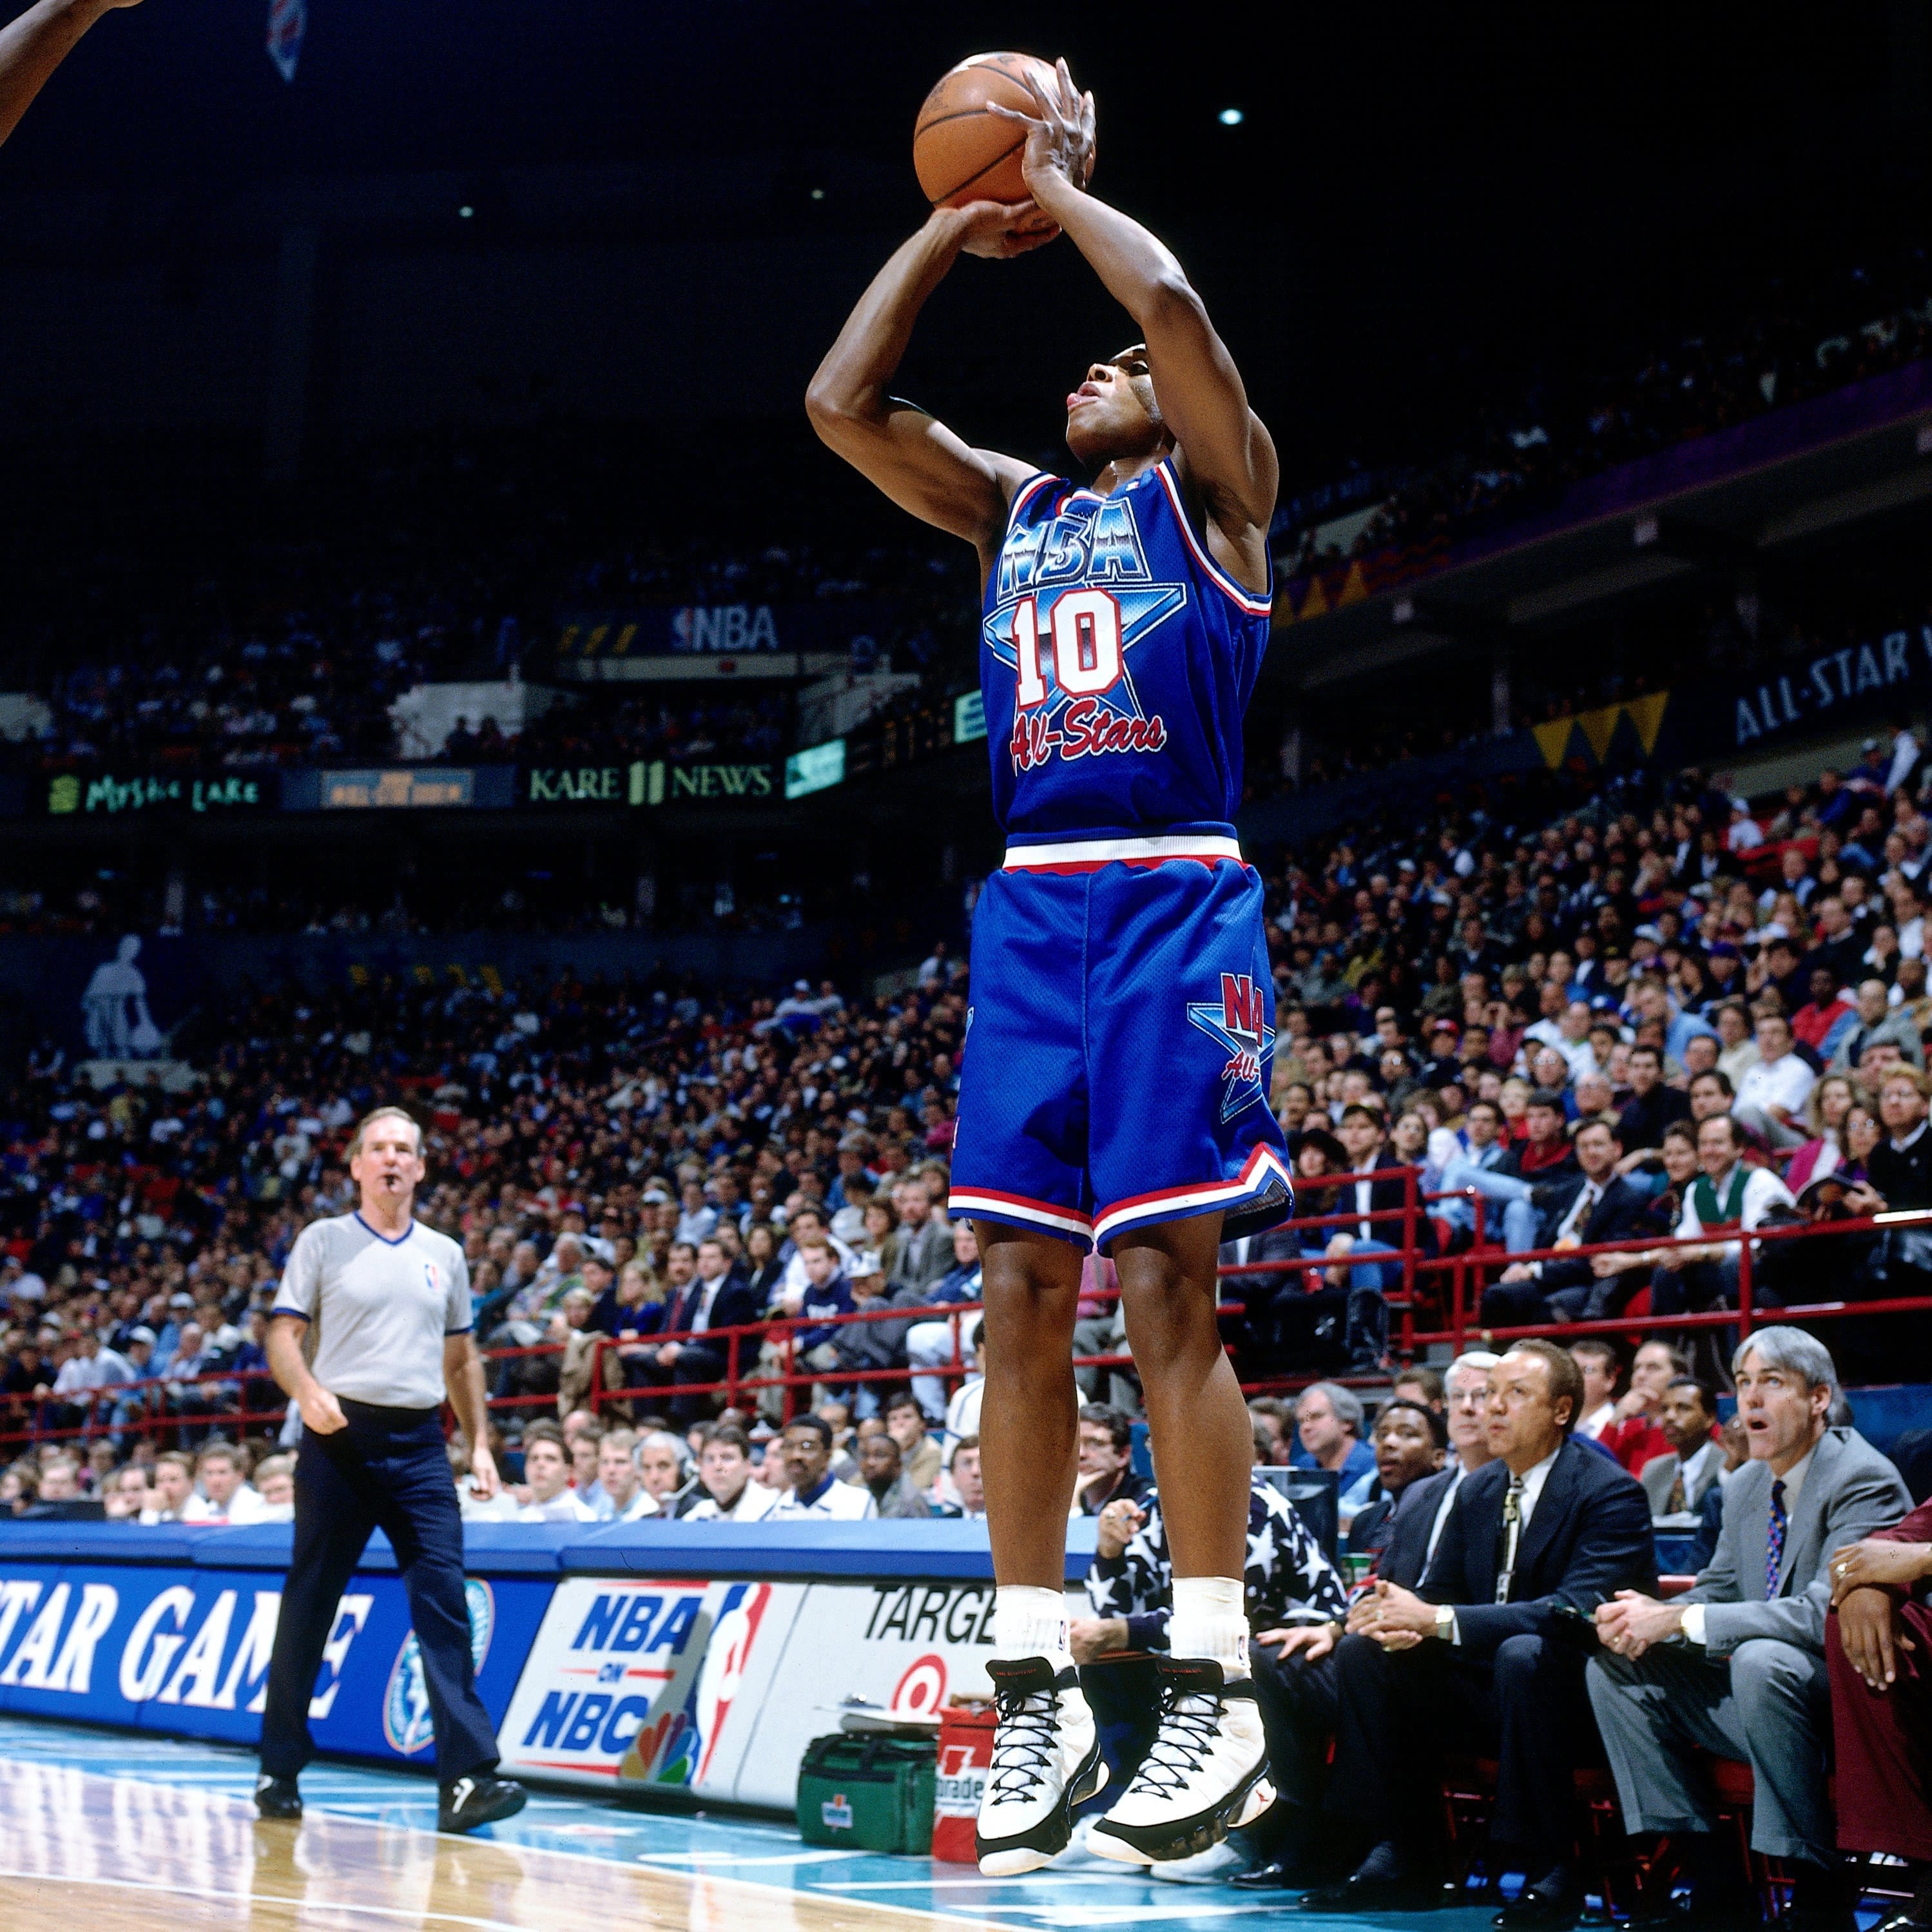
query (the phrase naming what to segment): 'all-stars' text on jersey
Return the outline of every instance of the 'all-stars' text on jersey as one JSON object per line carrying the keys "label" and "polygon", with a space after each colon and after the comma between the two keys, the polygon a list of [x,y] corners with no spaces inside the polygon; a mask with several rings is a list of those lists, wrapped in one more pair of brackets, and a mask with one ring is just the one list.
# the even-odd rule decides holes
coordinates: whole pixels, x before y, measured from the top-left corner
{"label": "'all-stars' text on jersey", "polygon": [[998,822],[1008,834],[1068,833],[1232,820],[1241,793],[1244,717],[1268,640],[1272,600],[1244,587],[1215,564],[1188,516],[1171,460],[1165,460],[1106,497],[1043,472],[1027,481],[1014,496],[1004,543],[986,589],[981,640],[981,680]]}

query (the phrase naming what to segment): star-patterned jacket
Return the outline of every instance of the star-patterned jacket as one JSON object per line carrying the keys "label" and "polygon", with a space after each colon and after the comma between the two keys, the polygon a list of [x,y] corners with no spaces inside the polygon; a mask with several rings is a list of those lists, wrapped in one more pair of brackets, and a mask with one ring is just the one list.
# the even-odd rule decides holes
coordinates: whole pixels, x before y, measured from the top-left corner
{"label": "star-patterned jacket", "polygon": [[[1346,1590],[1342,1579],[1292,1503],[1273,1484],[1258,1480],[1251,1484],[1244,1581],[1245,1604],[1251,1630],[1258,1631],[1296,1623],[1341,1620],[1346,1613]],[[1086,1578],[1087,1594],[1095,1616],[1126,1619],[1132,1648],[1165,1651],[1172,1610],[1172,1568],[1156,1490],[1144,1500],[1148,1519],[1117,1558],[1094,1558]]]}

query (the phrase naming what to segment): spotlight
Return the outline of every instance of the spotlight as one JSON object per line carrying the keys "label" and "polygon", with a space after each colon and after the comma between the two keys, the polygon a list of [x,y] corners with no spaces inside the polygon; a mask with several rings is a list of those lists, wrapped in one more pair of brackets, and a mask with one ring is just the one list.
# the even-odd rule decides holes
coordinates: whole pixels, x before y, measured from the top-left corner
{"label": "spotlight", "polygon": [[1244,111],[1238,107],[1230,106],[1220,110],[1217,118],[1222,126],[1231,128],[1240,125],[1245,118]]}

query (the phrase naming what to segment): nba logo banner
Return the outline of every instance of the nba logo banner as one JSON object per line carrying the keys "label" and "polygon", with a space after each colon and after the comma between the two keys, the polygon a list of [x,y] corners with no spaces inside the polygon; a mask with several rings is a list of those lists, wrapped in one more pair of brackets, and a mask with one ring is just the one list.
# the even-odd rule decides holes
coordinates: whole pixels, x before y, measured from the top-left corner
{"label": "nba logo banner", "polygon": [[293,82],[306,28],[306,0],[270,0],[266,41],[266,52],[286,81]]}

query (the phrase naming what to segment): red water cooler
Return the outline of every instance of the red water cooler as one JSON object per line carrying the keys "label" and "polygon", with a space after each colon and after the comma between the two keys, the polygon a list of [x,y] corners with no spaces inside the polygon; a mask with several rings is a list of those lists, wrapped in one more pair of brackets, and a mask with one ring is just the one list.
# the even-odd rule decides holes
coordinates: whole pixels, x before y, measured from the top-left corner
{"label": "red water cooler", "polygon": [[995,1720],[992,1706],[985,1702],[954,1702],[943,1710],[938,1738],[932,1856],[937,1860],[970,1864],[976,1863],[974,1839],[975,1826],[992,1759]]}

